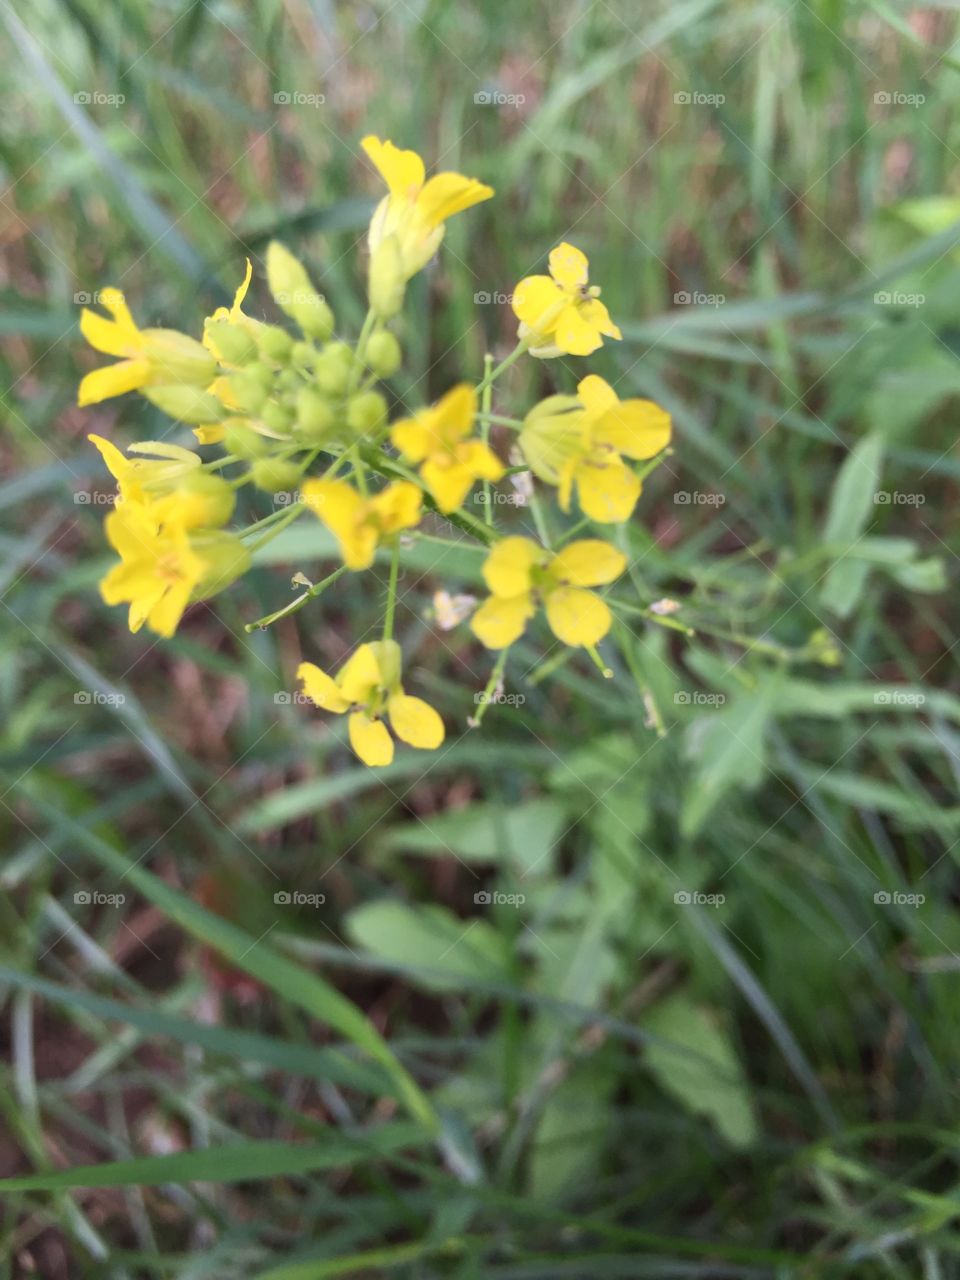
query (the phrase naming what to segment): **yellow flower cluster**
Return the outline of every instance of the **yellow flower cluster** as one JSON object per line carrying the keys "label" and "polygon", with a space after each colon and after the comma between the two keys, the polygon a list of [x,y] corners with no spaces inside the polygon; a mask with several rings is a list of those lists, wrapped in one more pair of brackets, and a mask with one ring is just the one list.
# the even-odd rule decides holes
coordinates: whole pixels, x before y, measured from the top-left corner
{"label": "yellow flower cluster", "polygon": [[[118,558],[100,583],[106,604],[128,604],[131,632],[146,624],[161,636],[173,636],[187,607],[222,590],[246,572],[255,550],[307,511],[328,528],[344,567],[260,624],[288,615],[347,571],[366,571],[384,554],[391,564],[383,638],[358,647],[334,678],[309,661],[297,670],[306,695],[322,710],[348,716],[348,735],[355,754],[372,767],[391,763],[395,738],[417,749],[436,749],[445,737],[439,713],[403,689],[401,651],[392,634],[403,537],[414,536],[431,510],[488,549],[481,573],[491,594],[473,613],[469,597],[450,625],[469,620],[473,636],[500,655],[491,681],[502,674],[504,657],[542,606],[551,633],[564,645],[584,648],[601,665],[596,648],[612,626],[611,607],[595,589],[610,586],[627,568],[624,553],[598,537],[552,539],[534,493],[537,538],[497,530],[490,487],[523,472],[556,489],[558,510],[568,514],[575,498],[586,523],[621,524],[630,518],[640,494],[642,475],[668,447],[671,429],[668,413],[648,400],[623,399],[596,374],[581,378],[574,395],[551,395],[518,419],[491,412],[494,382],[520,357],[586,356],[622,334],[589,281],[588,258],[572,244],[560,244],[549,254],[549,275],[531,275],[515,285],[511,305],[519,323],[517,348],[497,367],[452,387],[437,402],[394,416],[382,385],[399,371],[404,354],[390,325],[403,306],[407,284],[437,254],[449,218],[493,196],[490,186],[452,171],[428,177],[419,154],[369,136],[361,144],[387,187],[368,228],[368,315],[355,343],[337,336],[335,314],[301,262],[277,242],[266,250],[266,282],[277,309],[294,328],[255,318],[244,310],[253,277],[250,261],[232,304],[207,317],[200,339],[166,328],[139,328],[117,288],[100,292],[104,314],[85,308],[80,327],[91,347],[116,359],[84,376],[78,403],[91,406],[134,389],[195,436],[196,444],[142,441],[123,452],[98,434],[90,437],[117,483],[116,505],[105,521],[107,539]],[[246,485],[281,497],[270,514],[230,531],[238,491]],[[489,444],[493,430],[515,433],[508,461]],[[465,507],[476,485],[483,485],[483,520]]]}

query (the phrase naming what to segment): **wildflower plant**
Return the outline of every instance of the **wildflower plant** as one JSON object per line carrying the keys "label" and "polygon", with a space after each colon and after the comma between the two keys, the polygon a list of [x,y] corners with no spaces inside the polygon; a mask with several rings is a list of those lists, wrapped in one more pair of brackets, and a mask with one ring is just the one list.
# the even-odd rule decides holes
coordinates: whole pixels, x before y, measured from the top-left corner
{"label": "wildflower plant", "polygon": [[[350,744],[371,767],[390,763],[394,736],[418,749],[436,749],[444,739],[443,720],[426,702],[405,693],[393,625],[403,539],[427,535],[423,522],[437,514],[486,553],[481,573],[490,594],[475,607],[458,608],[454,622],[496,654],[487,692],[501,682],[510,646],[545,616],[549,649],[585,651],[604,676],[611,672],[598,647],[608,637],[619,609],[685,632],[687,628],[665,612],[605,598],[628,566],[625,524],[633,518],[644,478],[669,452],[672,425],[667,411],[645,399],[622,399],[604,379],[586,372],[573,395],[550,395],[520,417],[492,411],[500,377],[520,358],[586,357],[620,332],[590,281],[587,257],[565,242],[549,253],[549,275],[531,275],[516,284],[512,306],[519,322],[517,347],[496,367],[488,356],[483,371],[450,387],[436,403],[409,408],[393,420],[381,384],[397,372],[404,357],[392,327],[403,306],[408,282],[439,251],[447,220],[495,194],[486,184],[450,171],[427,177],[419,155],[370,136],[361,144],[388,188],[369,224],[368,313],[355,342],[338,335],[335,315],[302,264],[278,242],[265,254],[268,290],[291,327],[264,323],[243,310],[253,271],[249,262],[232,304],[208,316],[199,339],[167,329],[140,329],[117,289],[100,293],[105,315],[85,309],[81,329],[93,348],[117,359],[84,377],[78,399],[85,406],[134,390],[195,433],[196,448],[150,441],[131,444],[125,454],[100,436],[90,436],[118,484],[118,501],[106,521],[106,536],[118,559],[100,583],[105,603],[128,605],[129,627],[172,637],[189,605],[224,590],[248,570],[253,552],[301,517],[322,521],[334,538],[343,564],[287,606],[249,626],[267,626],[332,589],[343,574],[368,572],[382,548],[391,561],[383,638],[357,647],[335,678],[308,661],[298,671],[305,693],[321,710],[348,716]],[[230,528],[237,491],[247,484],[267,493],[292,492],[296,499],[244,528]],[[490,502],[491,487],[507,480],[526,485],[537,537],[493,516],[514,506]],[[465,506],[479,484],[486,500],[482,520]]]}

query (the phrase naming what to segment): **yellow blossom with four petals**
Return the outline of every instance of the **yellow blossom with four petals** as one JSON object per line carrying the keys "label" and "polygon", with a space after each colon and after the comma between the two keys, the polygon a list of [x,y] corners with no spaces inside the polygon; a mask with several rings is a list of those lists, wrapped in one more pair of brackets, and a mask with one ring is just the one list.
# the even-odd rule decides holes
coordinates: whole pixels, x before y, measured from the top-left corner
{"label": "yellow blossom with four petals", "polygon": [[474,633],[488,649],[503,649],[521,636],[540,603],[544,606],[549,626],[558,639],[571,646],[593,646],[608,633],[613,617],[607,604],[589,588],[613,582],[626,568],[626,556],[603,540],[587,539],[570,543],[558,553],[553,553],[527,537],[513,536],[502,539],[491,550],[483,566],[483,576],[491,594],[474,615],[470,624]]}
{"label": "yellow blossom with four petals", "polygon": [[301,663],[297,673],[305,694],[322,709],[338,714],[349,714],[348,729],[351,746],[360,759],[370,767],[388,765],[394,757],[394,746],[387,723],[400,740],[418,749],[433,750],[440,746],[446,736],[443,723],[436,710],[423,700],[405,693],[401,681],[401,650],[394,640],[383,640],[361,645],[334,678],[312,663]]}
{"label": "yellow blossom with four petals", "polygon": [[353,571],[370,568],[380,543],[402,531],[417,525],[421,517],[422,494],[418,486],[406,481],[393,482],[374,496],[364,497],[346,481],[317,479],[303,483],[302,490],[304,504],[330,529],[337,541],[345,566]]}
{"label": "yellow blossom with four petals", "polygon": [[495,482],[501,479],[505,469],[488,445],[481,440],[468,438],[477,412],[477,395],[473,385],[460,384],[447,393],[436,405],[394,425],[390,438],[407,463],[420,464],[420,477],[442,513],[448,514],[461,506],[474,482],[481,479]]}
{"label": "yellow blossom with four petals", "polygon": [[589,266],[586,254],[564,241],[550,252],[549,259],[549,275],[534,275],[522,279],[513,291],[512,308],[520,323],[519,337],[527,340],[530,355],[548,357],[564,354],[583,356],[590,354],[602,345],[603,336],[621,339],[622,333],[599,298],[600,288],[589,285]]}

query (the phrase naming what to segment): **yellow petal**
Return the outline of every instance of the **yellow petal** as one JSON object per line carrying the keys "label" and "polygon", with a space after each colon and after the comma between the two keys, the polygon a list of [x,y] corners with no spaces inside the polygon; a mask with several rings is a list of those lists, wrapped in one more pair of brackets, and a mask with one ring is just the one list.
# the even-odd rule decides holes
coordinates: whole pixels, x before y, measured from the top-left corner
{"label": "yellow petal", "polygon": [[119,481],[126,478],[132,468],[132,464],[113,443],[98,435],[91,433],[86,437],[98,449],[105,464],[113,477]]}
{"label": "yellow petal", "polygon": [[157,634],[165,638],[171,638],[175,633],[190,600],[191,586],[190,582],[177,582],[169,585],[155,605],[149,611],[146,621],[150,628]]}
{"label": "yellow petal", "polygon": [[489,597],[474,614],[471,620],[471,630],[486,647],[493,650],[505,648],[519,638],[523,634],[528,620],[536,611],[529,592],[510,598]]}
{"label": "yellow petal", "polygon": [[484,564],[482,571],[486,583],[493,595],[504,598],[516,597],[531,590],[531,568],[544,557],[542,549],[530,539],[518,535],[502,539],[492,548]]}
{"label": "yellow petal", "polygon": [[389,698],[387,709],[393,731],[403,741],[416,748],[431,750],[440,746],[445,736],[443,721],[434,708],[421,699],[401,693]]}
{"label": "yellow petal", "polygon": [[567,242],[563,242],[551,251],[549,258],[550,275],[565,292],[576,293],[587,285],[589,269],[588,259],[582,251]]}
{"label": "yellow petal", "polygon": [[383,178],[392,194],[414,199],[424,183],[425,169],[421,157],[413,151],[398,149],[390,140],[382,141],[374,135],[368,135],[360,141],[362,147]]}
{"label": "yellow petal", "polygon": [[408,481],[398,481],[392,483],[370,500],[370,505],[380,525],[382,532],[387,535],[416,526],[421,519],[422,495],[418,486]]}
{"label": "yellow petal", "polygon": [[445,458],[441,456],[426,460],[421,469],[421,477],[442,513],[449,514],[461,506],[474,482],[474,474],[468,466],[458,463],[451,463]]}
{"label": "yellow petal", "polygon": [[366,702],[381,683],[381,670],[374,651],[369,644],[362,644],[337,674],[336,684],[344,699],[350,704]]}
{"label": "yellow petal", "polygon": [[314,664],[304,661],[298,666],[297,677],[302,683],[304,694],[319,707],[325,710],[339,714],[348,710],[350,703],[342,694],[333,678]]}
{"label": "yellow petal", "polygon": [[362,712],[353,712],[349,718],[349,737],[352,748],[363,763],[371,767],[385,766],[391,763],[394,753],[393,742],[385,725],[381,720],[373,720]]}
{"label": "yellow petal", "polygon": [[80,323],[81,332],[89,344],[100,352],[114,356],[131,356],[139,350],[140,345],[138,332],[131,333],[128,329],[88,309],[84,308],[81,314]]}
{"label": "yellow petal", "polygon": [[214,445],[222,442],[226,433],[226,426],[222,424],[215,424],[193,427],[192,431],[200,445]]}
{"label": "yellow petal", "polygon": [[391,428],[391,441],[408,462],[419,463],[431,452],[435,445],[434,434],[422,418],[412,418],[399,421]]}
{"label": "yellow petal", "polygon": [[551,574],[561,583],[581,587],[602,585],[614,581],[626,569],[627,557],[620,551],[601,539],[584,539],[570,543],[554,557],[549,566]]}
{"label": "yellow petal", "polygon": [[245,275],[243,280],[235,293],[233,304],[230,310],[229,315],[231,320],[235,321],[241,318],[242,314],[241,307],[248,291],[252,276],[252,265],[250,259],[247,257]]}
{"label": "yellow petal", "polygon": [[364,499],[345,481],[310,480],[301,485],[304,504],[331,530],[337,540],[346,567],[356,570],[366,568],[372,563],[377,543],[376,530],[361,523],[365,507]]}
{"label": "yellow petal", "polygon": [[590,354],[602,345],[602,339],[596,327],[587,322],[583,314],[584,306],[571,303],[562,312],[557,320],[553,335],[556,345],[567,354],[583,356]]}
{"label": "yellow petal", "polygon": [[598,442],[606,444],[629,457],[636,459],[648,459],[653,457],[668,445],[671,437],[671,419],[668,412],[652,401],[637,398],[622,401],[604,413],[595,430],[595,437]]}
{"label": "yellow petal", "polygon": [[435,407],[435,429],[442,440],[450,445],[468,435],[477,412],[477,394],[474,385],[463,383],[454,387],[444,395]]}
{"label": "yellow petal", "polygon": [[494,189],[474,179],[455,172],[440,172],[427,181],[417,199],[417,212],[428,228],[435,228],[452,216],[494,196]]}
{"label": "yellow petal", "polygon": [[605,305],[597,299],[591,298],[581,304],[581,313],[586,321],[602,334],[612,337],[618,340],[622,339],[622,333],[618,326],[613,322]]}
{"label": "yellow petal", "polygon": [[535,332],[543,332],[543,325],[552,330],[552,319],[566,297],[550,277],[542,275],[534,275],[521,280],[516,286],[511,303],[512,309],[517,318]]}
{"label": "yellow petal", "polygon": [[575,476],[580,507],[587,516],[599,523],[619,523],[630,518],[641,492],[641,481],[615,454],[611,460],[599,461],[585,459],[576,467]]}
{"label": "yellow petal", "polygon": [[599,416],[608,410],[614,408],[620,403],[617,395],[613,388],[601,377],[591,374],[581,380],[577,387],[577,394],[580,401],[591,416]]}
{"label": "yellow petal", "polygon": [[595,644],[607,634],[613,618],[606,603],[592,592],[575,587],[560,587],[549,593],[546,602],[547,621],[555,635],[565,644],[591,646]]}
{"label": "yellow petal", "polygon": [[78,390],[78,405],[82,407],[98,403],[106,399],[121,395],[149,384],[152,374],[151,364],[146,359],[123,360],[95,370],[83,377]]}
{"label": "yellow petal", "polygon": [[480,440],[473,440],[462,443],[457,453],[458,460],[469,469],[474,479],[484,479],[495,483],[503,477],[505,469],[500,460],[490,447]]}

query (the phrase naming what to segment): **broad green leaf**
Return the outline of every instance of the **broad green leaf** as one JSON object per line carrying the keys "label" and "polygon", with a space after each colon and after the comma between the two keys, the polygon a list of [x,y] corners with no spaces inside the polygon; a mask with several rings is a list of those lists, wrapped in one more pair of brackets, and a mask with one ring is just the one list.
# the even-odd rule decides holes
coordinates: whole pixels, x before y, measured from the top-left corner
{"label": "broad green leaf", "polygon": [[347,933],[358,944],[377,956],[395,962],[421,967],[432,972],[417,979],[425,985],[438,988],[458,989],[460,977],[493,981],[504,981],[509,969],[509,952],[506,939],[487,921],[481,918],[461,919],[443,907],[411,905],[390,899],[360,906],[348,914],[345,922]]}

